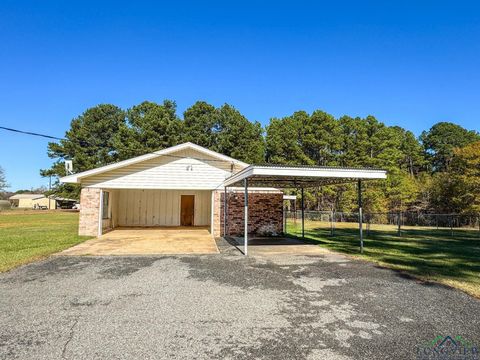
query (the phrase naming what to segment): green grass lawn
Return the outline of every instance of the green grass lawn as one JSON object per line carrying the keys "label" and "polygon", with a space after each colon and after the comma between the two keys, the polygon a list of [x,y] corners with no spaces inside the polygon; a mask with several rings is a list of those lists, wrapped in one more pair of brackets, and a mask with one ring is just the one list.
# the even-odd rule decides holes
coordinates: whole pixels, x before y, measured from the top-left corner
{"label": "green grass lawn", "polygon": [[13,210],[0,212],[0,272],[8,270],[16,266],[30,262],[44,257],[67,248],[84,241],[89,238],[77,235],[78,231],[78,213],[72,212],[50,211],[31,211]]}
{"label": "green grass lawn", "polygon": [[[458,288],[480,299],[480,232],[472,230],[456,230],[453,237],[448,229],[439,230],[422,228],[418,229],[410,228],[402,232],[402,237],[397,236],[395,228],[379,227],[371,231],[369,235],[364,233],[364,253],[360,255],[358,229],[358,224],[348,223],[338,223],[335,236],[331,236],[329,223],[314,221],[305,221],[305,237],[310,240],[319,244],[323,247],[376,263],[382,266],[406,272],[422,280],[434,281]],[[287,233],[296,236],[301,236],[301,221],[297,220],[296,225],[290,220],[287,225]]]}

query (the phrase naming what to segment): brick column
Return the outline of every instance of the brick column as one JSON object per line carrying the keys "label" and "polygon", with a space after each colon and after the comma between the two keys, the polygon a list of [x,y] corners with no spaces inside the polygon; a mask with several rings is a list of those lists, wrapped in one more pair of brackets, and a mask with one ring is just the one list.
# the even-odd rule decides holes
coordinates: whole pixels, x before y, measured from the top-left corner
{"label": "brick column", "polygon": [[82,188],[80,198],[80,206],[79,229],[79,235],[94,236],[98,236],[98,226],[100,206],[100,189],[94,188]]}
{"label": "brick column", "polygon": [[223,213],[221,213],[223,210],[223,191],[222,191],[217,190],[213,192],[214,199],[213,202],[214,209],[213,207],[213,227],[212,232],[214,237],[219,237],[223,236]]}

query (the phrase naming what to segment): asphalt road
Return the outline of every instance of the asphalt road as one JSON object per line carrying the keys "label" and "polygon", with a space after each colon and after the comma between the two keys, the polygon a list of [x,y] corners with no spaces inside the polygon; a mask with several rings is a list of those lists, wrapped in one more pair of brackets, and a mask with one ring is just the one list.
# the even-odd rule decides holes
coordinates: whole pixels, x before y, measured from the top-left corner
{"label": "asphalt road", "polygon": [[415,359],[418,347],[440,336],[458,336],[480,345],[480,301],[461,292],[437,285],[423,284],[392,271],[377,268],[373,265],[335,255],[307,256],[244,257],[229,252],[218,255],[161,257],[54,257],[0,275],[0,359],[368,359]]}

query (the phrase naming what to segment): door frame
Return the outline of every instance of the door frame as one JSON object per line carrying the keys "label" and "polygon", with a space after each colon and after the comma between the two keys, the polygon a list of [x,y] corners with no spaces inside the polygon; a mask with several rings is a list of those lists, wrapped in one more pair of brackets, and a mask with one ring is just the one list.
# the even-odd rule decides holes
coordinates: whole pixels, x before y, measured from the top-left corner
{"label": "door frame", "polygon": [[[195,195],[193,194],[180,194],[180,220],[180,226],[195,226]],[[192,206],[193,208],[192,210],[191,225],[183,225],[182,222],[182,199],[185,197],[191,197],[193,200]]]}

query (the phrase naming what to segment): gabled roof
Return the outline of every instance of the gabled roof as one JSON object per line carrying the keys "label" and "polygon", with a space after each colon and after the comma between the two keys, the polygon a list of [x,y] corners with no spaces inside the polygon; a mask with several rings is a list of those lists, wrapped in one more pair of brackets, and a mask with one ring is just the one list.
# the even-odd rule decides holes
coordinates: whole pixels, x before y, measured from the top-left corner
{"label": "gabled roof", "polygon": [[246,168],[248,164],[227,156],[208,149],[190,142],[186,142],[181,144],[157,151],[136,157],[115,163],[67,176],[60,178],[60,182],[69,183],[77,183],[83,178],[99,174],[124,167],[134,164],[170,154],[183,150],[191,149],[197,151],[213,158],[227,162],[232,162]]}
{"label": "gabled roof", "polygon": [[29,199],[35,200],[36,199],[43,198],[46,196],[42,194],[17,194],[10,197],[9,196],[9,200]]}

